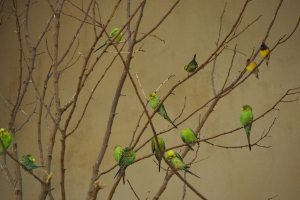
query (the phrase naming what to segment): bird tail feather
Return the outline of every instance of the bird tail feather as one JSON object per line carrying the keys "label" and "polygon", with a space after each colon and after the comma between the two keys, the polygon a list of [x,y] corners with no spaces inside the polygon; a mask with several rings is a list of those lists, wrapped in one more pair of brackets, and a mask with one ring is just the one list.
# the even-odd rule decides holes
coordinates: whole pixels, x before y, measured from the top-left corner
{"label": "bird tail feather", "polygon": [[120,167],[114,178],[117,176],[120,171],[121,171],[122,167]]}
{"label": "bird tail feather", "polygon": [[176,128],[178,127],[173,123],[169,117],[166,119]]}
{"label": "bird tail feather", "polygon": [[93,52],[94,53],[102,48],[106,45],[106,41],[105,43]]}
{"label": "bird tail feather", "polygon": [[189,144],[188,146],[193,152],[194,150]]}
{"label": "bird tail feather", "polygon": [[247,135],[247,138],[249,146],[249,150],[251,151],[250,137],[250,130]]}
{"label": "bird tail feather", "polygon": [[199,178],[200,179],[200,177],[198,177],[198,176],[194,174],[190,171],[187,169],[185,169],[185,171]]}

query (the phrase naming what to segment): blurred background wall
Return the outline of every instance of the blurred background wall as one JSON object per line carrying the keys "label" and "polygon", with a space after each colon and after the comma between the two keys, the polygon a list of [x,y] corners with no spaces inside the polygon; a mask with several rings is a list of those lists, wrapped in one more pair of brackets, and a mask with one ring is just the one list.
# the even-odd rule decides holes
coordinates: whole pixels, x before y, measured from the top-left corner
{"label": "blurred background wall", "polygon": [[[299,119],[299,100],[291,103],[280,103],[277,107],[280,111],[274,110],[252,125],[251,142],[257,141],[265,130],[266,132],[276,117],[276,121],[269,134],[260,144],[271,148],[254,146],[250,152],[248,148],[236,149],[225,149],[202,143],[196,160],[208,158],[191,166],[190,170],[202,178],[198,179],[187,173],[187,180],[201,193],[209,199],[242,199],[247,200],[260,199],[264,200],[279,195],[275,199],[295,200],[300,198]],[[158,90],[158,96],[164,96],[174,84],[186,77],[183,67],[197,54],[196,60],[200,66],[212,54],[219,32],[220,20],[226,0],[188,0],[180,2],[153,34],[165,41],[165,43],[154,37],[148,37],[135,47],[136,51],[144,42],[142,49],[146,52],[137,52],[134,56],[130,68],[132,74],[137,73],[147,95],[156,89],[169,75],[175,75]],[[244,104],[252,105],[254,117],[259,116],[269,109],[291,88],[299,87],[300,67],[300,30],[298,29],[290,39],[272,52],[268,68],[264,62],[260,67],[260,75],[259,80],[252,76],[232,92],[220,101],[202,129],[200,134],[210,137],[240,127],[239,115]],[[93,98],[79,127],[73,135],[67,139],[65,164],[66,172],[66,199],[85,199],[91,177],[92,167],[101,147],[113,98],[123,69],[122,61],[118,57],[94,94]],[[252,0],[248,5],[237,33],[261,15],[260,19],[228,45],[231,50],[237,45],[237,50],[243,53],[236,54],[228,81],[228,86],[245,66],[245,60],[249,58],[254,48],[258,48],[265,35],[279,2],[272,0],[259,1]],[[128,146],[132,138],[132,133],[143,110],[129,79],[127,77],[120,99],[107,150],[99,170],[105,171],[115,164],[112,154],[115,145]],[[164,104],[169,116],[173,120],[180,114],[186,98],[186,107],[179,121],[186,117],[213,97],[211,78],[212,62],[209,65],[176,89]],[[1,81],[0,94],[7,99],[14,101],[17,95],[19,68],[19,50],[14,19],[11,18],[0,27],[0,53]],[[127,168],[126,175],[140,199],[146,199],[149,190],[149,198],[153,197],[161,185],[166,174],[163,170],[159,173],[156,164],[152,161],[155,157],[150,157]],[[300,0],[290,0],[283,2],[266,43],[271,49],[284,34],[289,35],[293,30],[299,17]],[[111,61],[115,54],[107,52],[97,64],[83,89],[74,115],[67,132],[71,131],[76,125],[92,89]],[[37,140],[37,113],[30,120],[16,135],[19,156],[30,153],[37,158],[36,165],[40,164]],[[174,0],[165,1],[147,1],[139,31],[145,33],[158,23],[175,2]],[[52,12],[47,1],[39,1],[30,7],[29,18],[29,33],[33,44],[39,36]],[[53,37],[54,25],[52,21],[52,28],[45,36],[38,48],[38,52],[45,52],[37,57],[33,76],[41,92],[44,80],[51,64],[46,48],[47,37],[50,52],[53,53]],[[59,89],[62,106],[68,102],[75,92],[78,79],[84,59],[80,58],[77,63],[60,76]],[[73,18],[62,15],[59,39],[59,58],[64,53],[78,27],[80,22]],[[177,128],[162,135],[167,148],[181,144],[180,131],[186,128],[197,129],[199,114],[203,117],[207,110],[206,107]],[[71,54],[61,63],[60,70],[64,67],[70,59],[79,39],[78,53],[87,54],[94,40],[93,26],[86,24],[82,29],[71,50]],[[227,2],[221,34],[221,42],[234,24],[245,1],[231,0]],[[58,131],[54,148],[51,172],[53,172],[52,185],[54,199],[60,199],[60,172],[59,159],[61,147],[61,135]],[[214,78],[217,92],[221,89],[231,63],[233,51],[225,50],[219,57],[216,63]],[[31,176],[21,169],[23,184],[23,200],[37,199],[41,185]],[[212,140],[213,143],[226,146],[239,146],[247,144],[245,130],[240,130],[231,134]],[[183,192],[183,182],[174,175],[160,199],[181,199]],[[107,29],[108,33],[126,22],[126,1],[122,1]],[[107,188],[100,191],[97,199],[106,199],[114,182],[115,170],[101,177],[100,184],[108,184]],[[0,199],[13,199],[13,191],[1,171],[0,176]],[[113,199],[136,199],[129,185],[120,183]],[[99,1],[102,23],[106,22],[117,1]],[[1,127],[7,127],[10,111],[1,99],[0,104],[1,113],[0,117]],[[46,112],[44,108],[42,120],[42,141],[45,157],[49,132],[44,122]],[[165,129],[170,124],[160,116],[155,114],[153,122],[157,131]],[[33,103],[37,95],[32,84],[29,85],[23,104]],[[65,2],[64,13],[73,12],[79,19],[85,15],[75,9],[70,3]],[[149,127],[141,138],[137,147],[154,135]],[[144,148],[137,152],[137,158],[151,153],[150,142]],[[53,80],[51,77],[45,101],[49,104],[53,91]],[[20,111],[17,117],[16,126],[21,125],[29,116]],[[186,199],[195,199],[199,198],[187,187]],[[195,157],[195,152],[189,152],[184,160],[187,164]],[[27,113],[31,113],[35,104],[20,107]],[[7,157],[8,167],[13,175],[14,162]],[[33,172],[41,178],[44,174],[43,169],[37,169]],[[131,12],[141,1],[131,0]],[[299,95],[289,95],[285,100],[295,100]],[[20,13],[24,8],[23,1],[18,1]],[[101,46],[107,37],[102,37],[96,46]],[[89,66],[99,53],[94,53],[88,65]],[[10,10],[10,3],[5,3],[4,10]],[[140,126],[144,125],[146,121],[145,115],[141,121]],[[73,3],[81,7],[81,1],[73,1]],[[262,58],[258,55],[255,60],[258,64]],[[84,1],[83,7],[86,11],[88,1]],[[131,25],[133,30],[137,16]],[[28,52],[24,39],[23,47]],[[109,47],[108,51],[114,51],[114,47]],[[166,164],[162,160],[162,167],[166,168]],[[23,26],[20,31],[24,37]],[[52,124],[50,116],[47,123]],[[61,120],[65,122],[67,114]],[[152,109],[148,106],[148,110],[152,113]]]}

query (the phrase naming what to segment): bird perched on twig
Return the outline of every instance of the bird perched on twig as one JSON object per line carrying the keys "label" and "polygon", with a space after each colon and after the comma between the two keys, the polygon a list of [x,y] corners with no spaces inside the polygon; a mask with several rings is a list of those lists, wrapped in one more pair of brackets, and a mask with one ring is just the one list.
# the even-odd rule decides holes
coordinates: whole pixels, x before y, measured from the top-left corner
{"label": "bird perched on twig", "polygon": [[184,66],[184,70],[189,73],[191,73],[195,71],[198,67],[198,65],[196,61],[195,62],[196,55],[195,53],[193,60],[189,62],[190,63]]}
{"label": "bird perched on twig", "polygon": [[117,163],[119,163],[119,156],[120,152],[122,149],[123,148],[119,145],[116,145],[114,149],[113,155]]}
{"label": "bird perched on twig", "polygon": [[[197,141],[198,139],[197,134],[190,128],[186,129],[185,129],[181,131],[181,138],[184,143],[188,143],[190,142]],[[192,150],[194,151],[195,150],[191,147],[196,145],[194,144],[196,143],[191,143],[193,144],[189,144],[188,147]],[[198,143],[199,145],[199,142]]]}
{"label": "bird perched on twig", "polygon": [[[111,39],[118,33],[119,29],[117,28],[116,28],[110,33],[109,38]],[[118,42],[122,39],[123,33],[121,32],[114,41],[114,42]],[[105,46],[108,41],[107,39],[104,44],[94,51],[94,53],[100,49]]]}
{"label": "bird perched on twig", "polygon": [[268,67],[268,63],[270,56],[270,51],[268,47],[266,46],[264,42],[261,43],[260,51],[259,51],[262,58],[267,57],[265,58],[266,62],[266,63]]}
{"label": "bird perched on twig", "polygon": [[[4,145],[5,149],[7,149],[10,145],[12,141],[12,138],[10,134],[6,129],[2,128],[0,130],[0,137]],[[4,151],[4,150],[1,143],[0,144],[0,155],[2,155]]]}
{"label": "bird perched on twig", "polygon": [[[154,92],[151,92],[149,95],[150,105],[153,110],[155,110],[158,104],[159,104],[161,100],[159,97],[158,98]],[[157,113],[158,113],[167,120],[176,128],[178,127],[171,121],[171,120],[168,116],[164,106],[162,103],[160,107],[157,111]]]}
{"label": "bird perched on twig", "polygon": [[247,124],[251,121],[253,120],[253,118],[252,109],[250,105],[245,105],[243,106],[242,106],[241,110],[243,111],[240,115],[240,120],[242,125],[243,125],[246,132],[249,148],[250,152],[251,150],[250,137],[250,133],[252,125],[252,123],[248,124],[250,125],[244,126]]}
{"label": "bird perched on twig", "polygon": [[[160,173],[160,169],[162,157],[159,153],[159,150],[157,146],[155,138],[153,137],[151,141],[151,145],[152,153],[156,152],[159,154],[155,154],[155,156],[159,163],[159,171]],[[161,137],[157,137],[159,145],[162,151],[166,150],[165,149],[165,145],[164,141]],[[164,151],[163,154],[165,154]]]}
{"label": "bird perched on twig", "polygon": [[182,157],[177,153],[171,150],[170,150],[166,153],[166,157],[167,159],[173,167],[177,170],[183,170],[199,178],[201,178],[194,174],[186,168],[190,168],[188,166],[187,167],[183,161]]}
{"label": "bird perched on twig", "polygon": [[40,167],[45,167],[43,166],[38,166],[34,164],[36,160],[35,157],[34,157],[30,154],[26,154],[28,155],[23,155],[19,160],[19,161],[24,167],[32,172],[32,170],[37,168]]}
{"label": "bird perched on twig", "polygon": [[[115,178],[122,169],[131,164],[135,160],[136,154],[130,147],[127,147],[125,148],[120,151],[119,158],[119,165],[120,167],[114,178]],[[124,174],[123,177],[123,184],[125,184]],[[125,172],[124,173],[125,175]]]}
{"label": "bird perched on twig", "polygon": [[[250,59],[247,59],[246,62],[246,70],[250,73],[252,72],[257,65],[255,62]],[[258,80],[259,78],[259,74],[258,76],[259,71],[257,67],[253,73],[256,77]]]}

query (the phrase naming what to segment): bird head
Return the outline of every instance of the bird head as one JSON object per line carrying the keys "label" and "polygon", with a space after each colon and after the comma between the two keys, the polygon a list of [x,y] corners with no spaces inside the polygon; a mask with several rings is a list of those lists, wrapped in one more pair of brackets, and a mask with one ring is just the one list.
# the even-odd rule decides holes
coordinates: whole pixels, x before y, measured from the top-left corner
{"label": "bird head", "polygon": [[151,99],[156,97],[156,94],[153,92],[152,91],[149,95],[149,99],[151,100]]}
{"label": "bird head", "polygon": [[166,153],[166,158],[169,160],[173,158],[174,156],[175,158],[175,154],[174,151],[170,150]]}
{"label": "bird head", "polygon": [[247,66],[252,62],[251,59],[247,59],[246,62],[246,66]]}
{"label": "bird head", "polygon": [[36,160],[35,157],[34,158],[31,154],[27,154],[28,159],[33,163],[35,163]]}
{"label": "bird head", "polygon": [[6,136],[8,133],[8,131],[6,129],[2,128],[0,130],[0,137]]}
{"label": "bird head", "polygon": [[116,28],[112,31],[114,32],[118,32],[119,30],[120,29]]}
{"label": "bird head", "polygon": [[261,46],[265,46],[265,43],[263,42],[262,41]]}
{"label": "bird head", "polygon": [[116,145],[114,149],[114,150],[118,148],[122,148],[121,147],[120,145]]}
{"label": "bird head", "polygon": [[185,65],[184,68],[184,69],[187,73],[187,66],[189,65]]}
{"label": "bird head", "polygon": [[247,111],[252,110],[251,106],[249,105],[246,105],[242,106],[241,110],[243,111]]}

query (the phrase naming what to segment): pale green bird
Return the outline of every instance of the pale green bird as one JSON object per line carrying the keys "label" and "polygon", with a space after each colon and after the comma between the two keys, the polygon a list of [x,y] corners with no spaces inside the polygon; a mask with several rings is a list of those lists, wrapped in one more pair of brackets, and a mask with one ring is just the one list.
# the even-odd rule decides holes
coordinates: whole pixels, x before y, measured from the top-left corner
{"label": "pale green bird", "polygon": [[[162,157],[159,153],[159,150],[157,146],[155,138],[153,137],[151,141],[151,145],[152,153],[156,152],[159,154],[155,154],[155,156],[159,163],[159,171],[160,173],[160,169]],[[162,138],[161,137],[157,137],[159,145],[162,151],[166,150],[165,149],[165,144]],[[163,153],[165,154],[164,151]]]}
{"label": "pale green bird", "polygon": [[[0,130],[0,137],[5,147],[6,150],[10,145],[12,141],[12,138],[10,134],[6,129],[2,128]],[[0,144],[0,155],[2,155],[4,151],[3,147],[2,146],[1,141]]]}
{"label": "pale green bird", "polygon": [[[125,148],[120,151],[119,158],[119,165],[120,167],[114,178],[115,178],[122,169],[131,164],[133,164],[131,163],[135,160],[136,156],[136,153],[129,147],[127,147]],[[125,184],[125,180],[123,175],[123,184]],[[125,172],[124,173],[125,175]]]}
{"label": "pale green bird", "polygon": [[[241,110],[243,111],[240,115],[240,120],[242,125],[244,126],[249,123],[249,122],[253,120],[253,118],[252,109],[250,105],[246,105],[242,106]],[[245,127],[244,128],[246,132],[248,142],[250,151],[251,151],[250,137],[250,133],[252,125],[252,123],[251,123]]]}
{"label": "pale green bird", "polygon": [[120,152],[122,149],[123,148],[119,145],[116,145],[114,149],[113,155],[117,163],[119,163],[119,156]]}
{"label": "pale green bird", "polygon": [[[115,28],[110,34],[109,38],[111,39],[118,33],[119,29],[117,28]],[[118,42],[122,39],[123,33],[121,32],[114,41],[114,42]],[[94,51],[94,53],[100,49],[105,46],[108,41],[107,39],[104,44]]]}
{"label": "pale green bird", "polygon": [[[181,131],[181,138],[184,143],[188,143],[190,142],[197,141],[198,139],[197,134],[190,128],[186,129],[185,129]],[[193,144],[189,144],[188,146],[191,150],[195,151],[194,150],[192,147],[193,145],[194,147],[196,143],[191,143]],[[199,142],[198,143],[199,145]]]}
{"label": "pale green bird", "polygon": [[22,165],[26,167],[26,169],[30,170],[32,173],[32,169],[35,169],[39,167],[44,167],[42,166],[37,166],[34,164],[36,160],[35,157],[34,157],[30,154],[26,154],[28,155],[23,155],[19,160],[19,161]]}
{"label": "pale green bird", "polygon": [[[158,104],[159,104],[161,100],[159,97],[158,98],[154,92],[151,92],[149,95],[150,105],[153,110],[155,110]],[[164,106],[162,103],[160,107],[157,111],[157,113],[158,113],[167,120],[176,128],[178,127],[171,121],[171,120],[168,116]]]}
{"label": "pale green bird", "polygon": [[198,67],[198,65],[196,61],[195,62],[196,55],[195,53],[193,60],[189,62],[189,64],[184,66],[184,70],[189,73],[191,73],[195,71]]}
{"label": "pale green bird", "polygon": [[166,153],[166,157],[170,164],[177,170],[183,170],[199,178],[201,178],[194,174],[186,168],[190,168],[188,166],[187,167],[183,161],[182,157],[177,153],[171,150],[170,150]]}

